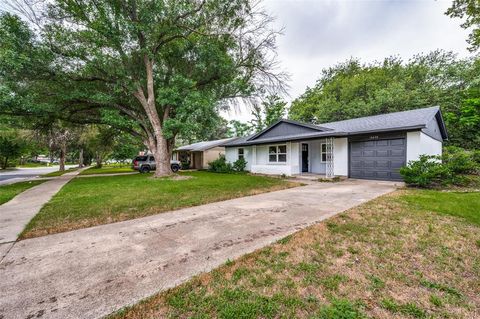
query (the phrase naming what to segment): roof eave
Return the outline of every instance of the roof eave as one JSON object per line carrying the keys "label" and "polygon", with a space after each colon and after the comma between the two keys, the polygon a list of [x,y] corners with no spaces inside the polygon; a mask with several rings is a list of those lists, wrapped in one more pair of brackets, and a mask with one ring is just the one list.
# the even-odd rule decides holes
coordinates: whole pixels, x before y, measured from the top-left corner
{"label": "roof eave", "polygon": [[418,130],[422,129],[426,127],[426,125],[417,125],[413,126],[408,126],[393,128],[372,130],[368,130],[353,132],[336,132],[334,133],[315,136],[308,136],[290,137],[281,138],[273,140],[265,141],[261,141],[256,140],[250,141],[248,140],[244,143],[225,145],[225,147],[230,147],[247,146],[268,144],[272,144],[281,142],[285,142],[303,140],[308,140],[325,138],[330,137],[344,137],[375,133],[396,132]]}

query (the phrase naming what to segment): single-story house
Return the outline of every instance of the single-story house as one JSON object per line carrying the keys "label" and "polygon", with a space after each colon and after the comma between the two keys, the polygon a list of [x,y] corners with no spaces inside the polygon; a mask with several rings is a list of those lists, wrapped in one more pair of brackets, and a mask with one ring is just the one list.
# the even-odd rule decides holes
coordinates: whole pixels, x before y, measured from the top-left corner
{"label": "single-story house", "polygon": [[172,159],[177,160],[183,163],[189,163],[189,167],[193,169],[204,169],[208,168],[208,164],[214,160],[218,159],[220,155],[225,154],[225,149],[224,144],[232,140],[232,138],[223,139],[210,141],[204,141],[187,145],[182,146],[177,148],[173,151]]}
{"label": "single-story house", "polygon": [[432,107],[359,118],[315,125],[289,120],[281,120],[260,132],[247,137],[238,138],[225,144],[227,162],[233,162],[242,156],[247,162],[247,170],[256,173],[282,175],[293,175],[307,173],[324,175],[328,177],[343,176],[354,178],[385,180],[402,180],[398,170],[410,161],[418,159],[421,154],[434,155],[441,155],[443,141],[448,138],[440,107]]}

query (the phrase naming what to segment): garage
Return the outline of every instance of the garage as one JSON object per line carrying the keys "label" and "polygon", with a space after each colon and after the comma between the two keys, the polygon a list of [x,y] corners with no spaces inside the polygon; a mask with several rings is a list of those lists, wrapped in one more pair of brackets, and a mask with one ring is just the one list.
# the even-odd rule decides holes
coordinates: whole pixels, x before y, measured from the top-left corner
{"label": "garage", "polygon": [[349,154],[349,174],[351,178],[385,180],[398,181],[402,180],[399,170],[401,167],[406,165],[406,138],[403,136],[393,137],[386,137],[372,136],[367,139],[357,138],[349,141],[349,146],[350,150]]}

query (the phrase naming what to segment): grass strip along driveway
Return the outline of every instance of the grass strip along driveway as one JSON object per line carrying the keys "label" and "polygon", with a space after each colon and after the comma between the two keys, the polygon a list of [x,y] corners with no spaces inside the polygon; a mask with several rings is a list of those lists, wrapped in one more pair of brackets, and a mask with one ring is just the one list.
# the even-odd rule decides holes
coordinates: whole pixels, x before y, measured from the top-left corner
{"label": "grass strip along driveway", "polygon": [[140,174],[120,176],[107,176],[84,178],[76,178],[63,187],[61,191],[54,196],[30,222],[20,236],[21,239],[34,237],[135,218],[151,215],[167,211],[250,195],[292,187],[300,185],[276,178],[243,174],[222,174],[206,172],[187,172],[179,175],[192,178],[182,180],[169,178],[154,179],[151,174]]}
{"label": "grass strip along driveway", "polygon": [[45,181],[39,180],[37,181],[28,181],[15,183],[13,184],[0,186],[0,205],[6,203],[20,193],[28,189],[40,184],[44,182]]}
{"label": "grass strip along driveway", "polygon": [[159,294],[111,316],[117,318],[309,318],[342,319],[367,318],[477,318],[480,304],[480,222],[477,215],[480,210],[480,192],[465,193],[413,190],[401,190],[382,197],[299,232],[263,249],[226,264],[212,272],[201,275],[178,287]]}

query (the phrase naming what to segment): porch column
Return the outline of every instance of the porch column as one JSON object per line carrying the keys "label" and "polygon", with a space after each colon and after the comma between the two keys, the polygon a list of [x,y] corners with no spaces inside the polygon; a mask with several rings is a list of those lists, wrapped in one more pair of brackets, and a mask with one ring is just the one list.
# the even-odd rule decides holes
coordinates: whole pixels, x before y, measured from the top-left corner
{"label": "porch column", "polygon": [[256,145],[253,145],[252,148],[252,161],[251,165],[256,165]]}
{"label": "porch column", "polygon": [[326,177],[331,178],[335,177],[334,176],[334,138],[332,137],[328,137],[330,138],[326,138],[326,155],[327,159],[326,164]]}

